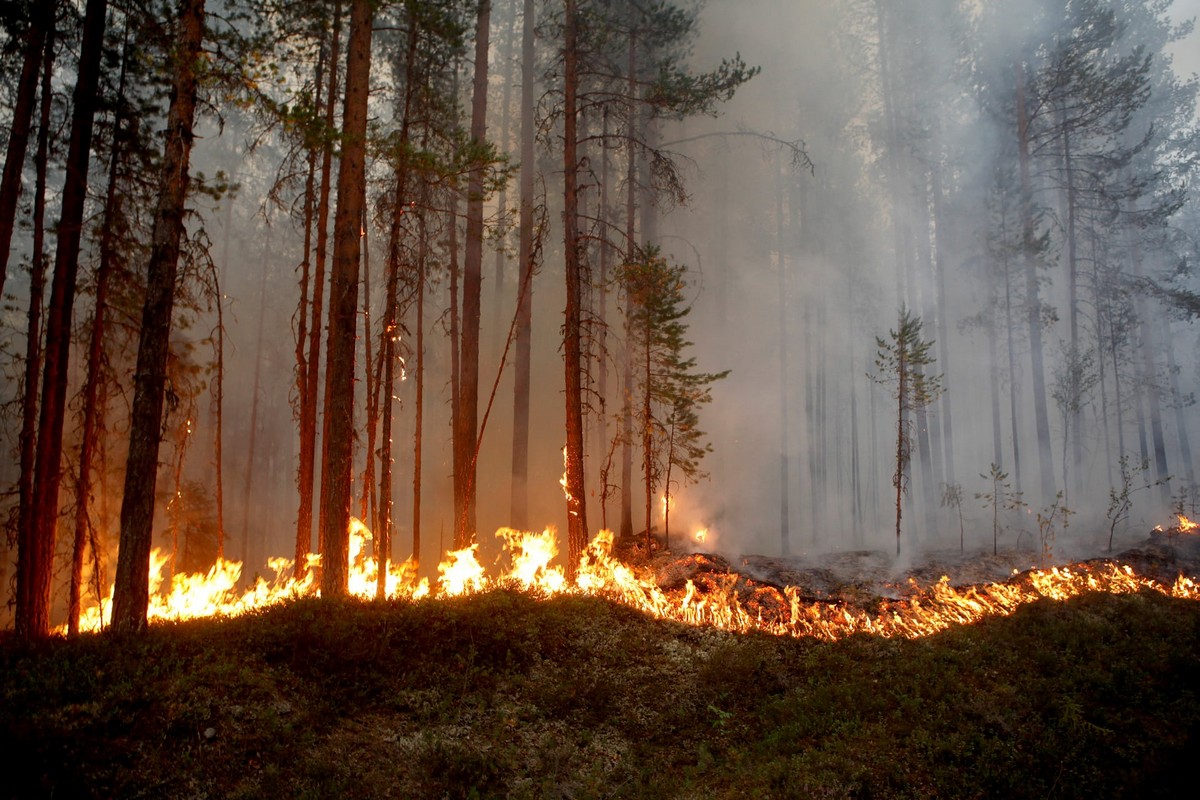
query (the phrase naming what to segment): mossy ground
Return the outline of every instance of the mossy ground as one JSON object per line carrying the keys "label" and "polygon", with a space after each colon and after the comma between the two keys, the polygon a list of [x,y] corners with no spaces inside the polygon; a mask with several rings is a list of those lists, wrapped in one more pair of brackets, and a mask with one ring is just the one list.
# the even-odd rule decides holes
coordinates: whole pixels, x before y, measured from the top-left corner
{"label": "mossy ground", "polygon": [[860,636],[835,643],[728,634],[655,621],[607,601],[569,597],[543,599],[499,589],[461,600],[406,603],[299,601],[240,618],[163,625],[137,637],[88,636],[27,646],[0,641],[0,748],[7,764],[0,794],[8,797],[298,798],[681,798],[1174,797],[1194,779],[1200,736],[1200,604],[1149,593],[1038,602],[1014,614],[911,642]]}

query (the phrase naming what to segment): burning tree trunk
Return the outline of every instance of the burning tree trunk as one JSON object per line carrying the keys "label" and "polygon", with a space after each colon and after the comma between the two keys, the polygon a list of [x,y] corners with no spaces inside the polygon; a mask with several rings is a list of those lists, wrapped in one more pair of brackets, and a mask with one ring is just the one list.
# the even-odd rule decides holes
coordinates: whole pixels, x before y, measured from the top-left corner
{"label": "burning tree trunk", "polygon": [[373,5],[369,0],[352,0],[341,152],[331,283],[325,395],[325,431],[321,483],[322,565],[321,591],[326,598],[347,593],[348,545],[352,474],[355,337],[360,250],[360,227],[365,200],[365,153],[368,91],[369,87]]}
{"label": "burning tree trunk", "polygon": [[132,631],[144,628],[147,621],[149,556],[151,543],[159,441],[176,276],[184,225],[183,218],[189,180],[188,172],[197,89],[197,68],[204,33],[204,0],[182,0],[177,25],[177,45],[171,62],[175,79],[168,117],[161,193],[155,215],[140,338],[130,428],[130,443],[121,513],[120,547],[113,606],[113,623],[116,630]]}
{"label": "burning tree trunk", "polygon": [[85,11],[83,34],[73,101],[72,124],[66,166],[53,279],[48,313],[33,492],[32,529],[18,540],[26,545],[18,554],[16,632],[26,639],[48,634],[51,572],[58,515],[58,502],[72,312],[75,292],[100,61],[107,6],[106,0],[88,0]]}

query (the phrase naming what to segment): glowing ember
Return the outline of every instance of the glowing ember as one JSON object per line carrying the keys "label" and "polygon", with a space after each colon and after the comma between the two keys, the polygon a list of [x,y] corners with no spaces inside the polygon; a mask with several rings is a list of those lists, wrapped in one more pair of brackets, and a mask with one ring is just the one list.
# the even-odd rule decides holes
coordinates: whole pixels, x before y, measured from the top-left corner
{"label": "glowing ember", "polygon": [[[740,632],[752,631],[835,640],[857,633],[910,638],[924,636],[990,616],[1011,614],[1020,605],[1042,599],[1063,600],[1088,592],[1130,593],[1149,590],[1179,598],[1200,599],[1200,589],[1192,579],[1181,575],[1171,587],[1137,574],[1130,567],[1108,562],[1030,571],[1004,582],[956,588],[945,578],[924,588],[910,580],[911,592],[899,600],[881,600],[871,609],[828,601],[803,601],[797,587],[787,587],[781,592],[762,587],[774,600],[774,608],[741,599],[736,591],[738,575],[709,575],[716,583],[703,589],[690,579],[682,590],[664,591],[648,572],[640,573],[612,556],[612,533],[601,530],[583,553],[574,584],[568,584],[561,566],[550,565],[557,554],[556,531],[524,532],[504,528],[496,533],[507,554],[506,566],[491,578],[477,559],[477,545],[450,553],[438,567],[437,587],[418,577],[411,562],[388,567],[387,594],[392,599],[415,600],[428,596],[453,596],[507,585],[544,595],[573,593],[610,598],[658,618]],[[317,593],[312,570],[299,583],[290,577],[292,561],[280,558],[269,560],[274,580],[257,579],[249,589],[237,590],[242,564],[219,559],[206,574],[175,574],[167,586],[161,573],[170,559],[155,549],[150,568],[150,620],[179,619],[217,615],[231,616],[299,596]],[[368,599],[376,595],[376,561],[369,554],[371,533],[357,520],[351,521],[349,587],[351,594]],[[110,598],[83,613],[80,630],[97,630],[107,623],[111,607]],[[692,535],[697,542],[705,541],[706,528]],[[309,566],[319,566],[319,556],[309,555]]]}

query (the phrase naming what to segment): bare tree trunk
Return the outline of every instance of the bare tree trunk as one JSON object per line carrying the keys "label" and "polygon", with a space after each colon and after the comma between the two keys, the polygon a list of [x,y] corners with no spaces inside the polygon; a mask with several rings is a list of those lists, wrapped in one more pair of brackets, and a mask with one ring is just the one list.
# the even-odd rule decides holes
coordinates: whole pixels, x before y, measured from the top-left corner
{"label": "bare tree trunk", "polygon": [[[632,511],[632,495],[633,487],[632,468],[633,366],[632,331],[627,322],[622,362],[621,475],[620,539],[629,539],[633,537]],[[636,35],[631,31],[628,47],[627,69],[626,152],[626,262],[632,262],[637,256],[636,238],[637,158],[635,146],[636,130]],[[629,302],[629,287],[624,287],[627,306]]]}
{"label": "bare tree trunk", "polygon": [[[224,337],[225,333],[223,315],[224,302],[222,294],[220,277],[214,276],[215,286],[217,317],[217,324],[215,335],[216,363],[215,367],[214,388],[215,421],[214,430],[214,453],[215,509],[217,529],[217,558],[223,560],[225,556],[224,496],[223,439],[224,409]],[[229,230],[227,225],[226,232],[226,243],[223,261],[228,265],[228,246]],[[230,198],[230,209],[232,206],[232,198]]]}
{"label": "bare tree trunk", "polygon": [[[122,112],[125,92],[127,47],[123,47],[122,58],[112,130],[112,140],[99,249],[99,262],[95,278],[95,298],[83,398],[83,420],[75,501],[74,530],[68,612],[68,629],[71,634],[78,633],[82,586],[82,574],[86,547],[90,539],[91,518],[90,511],[93,467],[105,409],[98,401],[100,397],[99,387],[103,377],[105,321],[108,305],[108,292],[114,257],[114,224],[121,198],[117,186],[121,147],[118,141],[124,120]],[[126,45],[129,23],[127,18],[125,25]]]}
{"label": "bare tree trunk", "polygon": [[251,534],[251,508],[255,497],[254,490],[257,476],[257,449],[259,425],[259,402],[261,386],[261,370],[265,337],[265,318],[267,311],[267,278],[269,263],[271,228],[268,220],[264,238],[264,244],[260,269],[260,302],[257,316],[258,322],[251,393],[249,428],[247,443],[246,465],[243,482],[242,515],[242,542],[241,561],[247,564],[253,554],[250,548]]}
{"label": "bare tree trunk", "polygon": [[18,79],[16,98],[13,108],[3,172],[0,182],[0,296],[3,295],[23,168],[34,111],[34,103],[38,80],[38,68],[45,63],[44,52],[52,59],[52,32],[55,22],[55,2],[50,0],[32,3],[30,25],[24,35],[25,47],[21,72]]}
{"label": "bare tree trunk", "polygon": [[[456,510],[456,547],[463,548],[476,540],[476,470],[475,455],[478,432],[479,357],[483,236],[484,164],[477,159],[472,165],[468,178],[465,245],[462,293],[462,320],[459,391],[460,412],[454,438],[455,461],[463,472],[460,479],[463,490],[462,503]],[[479,0],[476,24],[472,105],[470,139],[477,149],[485,143],[488,76],[488,51],[490,27],[491,0]]]}
{"label": "bare tree trunk", "polygon": [[1044,359],[1041,329],[1041,306],[1036,261],[1033,254],[1035,233],[1032,207],[1032,188],[1030,169],[1028,118],[1025,103],[1025,85],[1023,64],[1018,60],[1015,64],[1019,163],[1021,184],[1022,248],[1025,275],[1026,293],[1025,299],[1029,340],[1035,420],[1039,459],[1040,488],[1043,502],[1050,503],[1056,494],[1046,395]]}
{"label": "bare tree trunk", "polygon": [[779,367],[780,392],[779,400],[780,426],[779,474],[780,482],[780,540],[781,554],[786,557],[790,554],[790,538],[789,533],[790,507],[788,407],[789,383],[787,358],[788,354],[787,317],[787,285],[786,264],[784,254],[783,189],[780,178],[780,160],[777,155],[775,166],[777,286],[778,296]]}
{"label": "bare tree trunk", "polygon": [[[608,421],[608,288],[612,247],[608,232],[610,220],[609,201],[609,188],[611,168],[609,150],[609,109],[606,104],[602,113],[600,146],[601,150],[600,193],[598,216],[603,233],[600,238],[598,250],[598,263],[599,273],[597,282],[598,306],[596,313],[598,382],[597,391],[599,404],[597,434],[596,439],[598,453],[610,452]],[[600,470],[601,479],[599,488],[601,505],[602,528],[607,528],[607,503],[609,492],[607,476],[611,465],[611,457],[602,462]]]}
{"label": "bare tree trunk", "polygon": [[581,272],[578,230],[578,195],[577,184],[578,160],[576,123],[578,78],[576,32],[576,6],[574,0],[565,0],[564,71],[564,246],[566,293],[566,306],[564,314],[564,348],[566,427],[566,481],[568,528],[568,570],[572,578],[588,541],[587,531],[584,462],[583,402],[581,380],[582,365],[581,336]]}
{"label": "bare tree trunk", "polygon": [[518,255],[521,285],[528,287],[518,297],[518,317],[514,374],[514,408],[511,492],[511,519],[514,526],[520,529],[528,528],[528,468],[531,373],[532,299],[532,275],[535,269],[534,234],[534,107],[535,103],[533,77],[535,66],[535,0],[524,0],[522,43],[521,123],[519,241]]}
{"label": "bare tree trunk", "polygon": [[[948,222],[946,218],[944,189],[942,177],[942,164],[934,163],[931,168],[931,182],[933,221],[936,251],[933,266],[935,272],[938,340],[939,344],[938,366],[943,376],[951,375],[950,338],[948,327],[949,307],[946,294],[946,282],[945,277],[947,268],[945,254],[949,248]],[[942,428],[943,461],[945,466],[944,477],[946,483],[953,486],[956,482],[954,457],[951,394],[947,391],[940,396],[938,403]]]}
{"label": "bare tree trunk", "polygon": [[[380,479],[379,483],[380,517],[375,530],[378,563],[377,574],[377,596],[383,598],[386,594],[387,562],[391,552],[393,503],[392,468],[392,436],[395,377],[396,342],[399,337],[400,324],[398,319],[400,258],[400,241],[402,233],[409,169],[405,161],[410,138],[410,115],[417,82],[415,67],[418,39],[417,20],[410,14],[405,63],[405,90],[398,152],[401,160],[396,166],[396,178],[388,257],[387,283],[380,346],[383,369],[381,393],[385,407],[383,411],[383,427],[380,449]],[[418,324],[422,323],[423,309],[418,309]],[[423,303],[423,297],[418,297],[418,303]],[[423,286],[417,292],[423,295]]]}
{"label": "bare tree trunk", "polygon": [[116,631],[142,630],[147,624],[149,558],[152,536],[159,442],[177,269],[184,227],[184,211],[187,195],[197,84],[196,67],[201,53],[204,25],[204,0],[181,0],[172,70],[175,76],[172,98],[168,113],[161,192],[155,216],[147,278],[147,294],[143,309],[130,428],[130,442],[121,512],[121,535],[113,605],[113,626]]}
{"label": "bare tree trunk", "polygon": [[18,553],[16,632],[22,638],[42,637],[49,632],[50,583],[58,516],[58,499],[61,476],[62,441],[68,371],[72,313],[76,284],[94,116],[107,4],[106,0],[87,0],[73,105],[71,135],[68,150],[53,278],[48,312],[33,492],[32,534],[25,539],[28,548]]}
{"label": "bare tree trunk", "polygon": [[[329,210],[332,179],[332,145],[327,142],[323,145],[319,198],[317,205],[317,230],[312,302],[309,310],[307,374],[301,407],[298,477],[300,498],[295,553],[294,576],[302,579],[306,571],[306,556],[312,549],[312,525],[316,463],[316,426],[318,412],[321,335],[323,317]],[[339,87],[338,69],[340,53],[341,3],[334,5],[334,16],[329,55],[329,70],[324,117],[326,130],[333,131],[335,104]],[[318,552],[324,552],[323,527],[319,525]]]}
{"label": "bare tree trunk", "polygon": [[[501,126],[499,149],[507,153],[511,152],[511,121],[512,89],[514,69],[515,32],[518,6],[521,0],[510,0],[509,9],[505,23],[505,36],[500,58],[503,68],[501,84],[502,94],[500,114]],[[494,357],[498,358],[498,352],[504,340],[503,323],[504,274],[506,270],[507,250],[506,246],[507,232],[507,181],[499,187],[497,202],[499,217],[498,239],[500,243],[495,252],[493,299],[493,333]]]}
{"label": "bare tree trunk", "polygon": [[[51,82],[53,67],[53,42],[46,43],[39,118],[38,142],[35,157],[35,182],[33,216],[33,244],[22,406],[22,427],[19,436],[18,521],[18,553],[31,553],[34,546],[34,477],[38,413],[38,374],[41,368],[42,307],[44,298],[46,261],[44,249],[46,181],[51,103]],[[18,591],[30,591],[32,587],[18,579]],[[18,605],[29,602],[31,598],[27,595],[18,598]]]}
{"label": "bare tree trunk", "polygon": [[416,338],[415,358],[416,362],[416,382],[414,420],[412,539],[412,558],[415,566],[419,567],[421,547],[422,465],[422,441],[424,414],[425,348],[425,283],[427,252],[427,237],[425,219],[427,203],[423,202],[418,223],[419,237],[419,246],[417,263]]}
{"label": "bare tree trunk", "polygon": [[[311,147],[308,152],[303,211],[303,252],[301,264],[300,294],[296,315],[297,325],[295,349],[297,395],[300,449],[297,477],[297,489],[301,500],[297,523],[293,571],[298,578],[303,574],[305,560],[311,541],[311,494],[313,466],[311,449],[305,448],[304,427],[307,419],[314,414],[315,397],[308,394],[309,370],[308,348],[310,312],[310,284],[312,280],[312,250],[316,205],[317,148]],[[322,109],[326,52],[322,42],[315,73],[315,108]],[[227,246],[230,233],[227,226],[225,236]],[[222,310],[218,304],[219,317]]]}
{"label": "bare tree trunk", "polygon": [[[380,402],[379,388],[382,381],[382,360],[373,362],[371,319],[369,239],[364,205],[364,216],[360,223],[362,232],[360,236],[362,251],[361,263],[363,294],[362,306],[364,355],[363,376],[366,404],[366,418],[365,422],[366,444],[362,473],[359,518],[375,532],[378,526],[374,471]],[[371,368],[374,362],[375,366],[374,375]],[[382,349],[378,358],[382,359]]]}
{"label": "bare tree trunk", "polygon": [[642,334],[643,339],[642,368],[643,373],[642,420],[642,434],[645,523],[645,540],[647,557],[653,552],[652,524],[654,447],[651,393],[652,382],[651,367],[651,341],[652,333],[648,316]]}
{"label": "bare tree trunk", "polygon": [[331,282],[325,397],[325,428],[321,484],[322,565],[321,590],[325,598],[347,594],[348,564],[348,529],[351,503],[354,425],[353,420],[357,295],[360,260],[360,227],[365,201],[365,152],[373,10],[371,0],[352,0],[343,124],[342,151],[340,162]]}

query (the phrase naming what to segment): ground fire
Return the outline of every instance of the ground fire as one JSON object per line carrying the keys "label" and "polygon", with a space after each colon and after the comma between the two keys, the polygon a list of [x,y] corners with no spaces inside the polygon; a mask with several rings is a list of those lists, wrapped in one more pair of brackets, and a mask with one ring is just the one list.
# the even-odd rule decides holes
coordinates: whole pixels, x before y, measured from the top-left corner
{"label": "ground fire", "polygon": [[[1200,599],[1195,577],[1180,572],[1173,582],[1146,575],[1129,565],[1107,560],[1017,572],[1005,581],[954,587],[947,577],[924,585],[910,578],[893,597],[876,596],[862,602],[806,595],[804,589],[753,580],[725,568],[695,568],[724,562],[701,554],[678,554],[675,564],[692,575],[678,582],[656,580],[653,568],[628,564],[615,556],[612,533],[602,530],[587,547],[572,583],[555,560],[558,550],[555,529],[527,533],[502,527],[495,535],[504,549],[501,564],[490,573],[478,559],[477,545],[449,553],[438,567],[437,581],[419,578],[410,562],[389,565],[386,586],[389,599],[412,601],[452,597],[504,586],[545,596],[574,593],[610,598],[657,618],[737,632],[761,631],[777,635],[835,640],[857,633],[910,638],[924,636],[991,616],[1010,614],[1024,604],[1044,599],[1063,600],[1088,592],[1129,593],[1153,591],[1179,598]],[[311,568],[300,581],[292,578],[292,560],[274,557],[267,562],[274,579],[256,578],[250,588],[238,588],[243,564],[219,559],[206,573],[176,574],[167,582],[162,574],[170,558],[155,549],[150,570],[150,620],[176,620],[217,615],[232,616],[293,598],[317,593]],[[371,555],[372,535],[356,518],[351,524],[349,593],[365,599],[376,596],[377,560]],[[84,610],[79,629],[94,632],[108,624],[112,593],[103,603]],[[1181,515],[1174,533],[1195,533],[1197,525]],[[320,558],[310,553],[309,566],[319,566]],[[704,530],[692,536],[703,543]]]}

